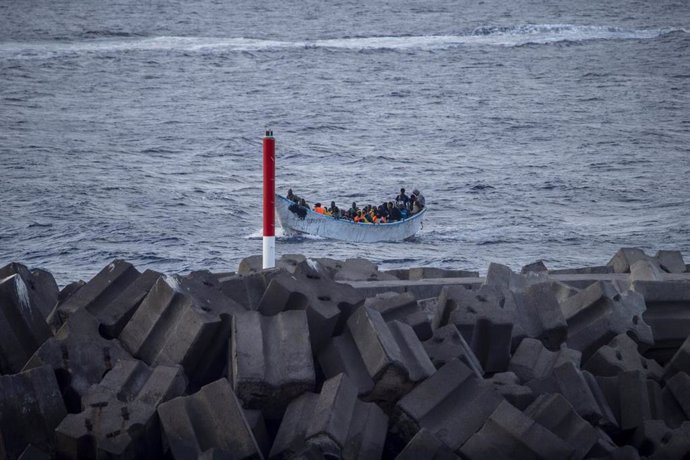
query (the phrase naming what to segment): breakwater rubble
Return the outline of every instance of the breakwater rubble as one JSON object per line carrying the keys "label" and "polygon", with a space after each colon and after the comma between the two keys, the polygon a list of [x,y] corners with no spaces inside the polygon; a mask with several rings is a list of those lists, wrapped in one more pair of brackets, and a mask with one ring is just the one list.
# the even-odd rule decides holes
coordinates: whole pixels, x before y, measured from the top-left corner
{"label": "breakwater rubble", "polygon": [[149,270],[142,272],[123,260],[114,260],[88,282],[76,281],[60,290],[50,272],[13,263],[0,268],[0,458],[118,459],[157,458],[251,459],[256,458],[436,459],[441,458],[586,459],[686,458],[690,448],[690,272],[679,251],[660,251],[653,257],[636,248],[622,248],[606,266],[551,271],[540,261],[518,271],[493,263],[484,278],[473,272],[425,267],[383,272],[366,259],[308,259],[300,255],[282,255],[275,269],[261,270],[260,256],[246,257],[232,273],[193,272],[187,275],[168,275]]}

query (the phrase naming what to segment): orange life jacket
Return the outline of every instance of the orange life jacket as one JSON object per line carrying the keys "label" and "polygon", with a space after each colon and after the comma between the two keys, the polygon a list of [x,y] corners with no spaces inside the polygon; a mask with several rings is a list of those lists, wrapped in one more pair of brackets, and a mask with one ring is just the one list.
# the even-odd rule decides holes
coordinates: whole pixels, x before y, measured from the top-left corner
{"label": "orange life jacket", "polygon": [[315,206],[314,211],[320,214],[326,214],[326,212],[325,208],[321,207],[316,207]]}

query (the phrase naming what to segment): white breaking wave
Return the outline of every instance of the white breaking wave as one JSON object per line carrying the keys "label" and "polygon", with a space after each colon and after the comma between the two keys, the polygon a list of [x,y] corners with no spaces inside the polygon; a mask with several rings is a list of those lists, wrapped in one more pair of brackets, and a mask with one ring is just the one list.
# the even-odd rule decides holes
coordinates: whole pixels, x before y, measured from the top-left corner
{"label": "white breaking wave", "polygon": [[197,37],[182,37],[168,36],[139,38],[84,40],[73,42],[10,42],[0,43],[0,57],[11,58],[47,58],[69,54],[134,52],[139,51],[184,52],[200,52],[213,53],[222,52],[267,51],[318,48],[352,50],[405,50],[409,49],[432,50],[461,46],[520,46],[528,44],[548,44],[567,41],[580,42],[594,40],[635,40],[652,39],[664,34],[674,32],[689,33],[686,28],[631,29],[603,26],[582,26],[563,24],[545,24],[504,27],[480,27],[467,34],[449,35],[395,36],[354,37],[313,40],[285,41],[245,38]]}

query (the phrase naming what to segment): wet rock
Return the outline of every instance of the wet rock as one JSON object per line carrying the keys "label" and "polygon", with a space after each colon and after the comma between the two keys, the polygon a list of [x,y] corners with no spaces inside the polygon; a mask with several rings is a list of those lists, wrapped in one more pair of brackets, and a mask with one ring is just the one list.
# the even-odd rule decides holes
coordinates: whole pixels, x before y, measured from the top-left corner
{"label": "wet rock", "polygon": [[[164,437],[164,444],[175,459],[198,458],[203,454],[215,459],[219,455],[225,455],[229,458],[242,459],[262,458],[262,454],[245,416],[242,408],[227,379],[221,379],[204,386],[195,394],[174,398],[160,405],[158,411]],[[211,449],[215,449],[216,453],[205,453]]]}
{"label": "wet rock", "polygon": [[270,317],[253,311],[240,314],[233,317],[229,359],[230,378],[235,392],[246,408],[259,409],[268,417],[280,417],[290,401],[304,392],[314,390],[315,374],[305,311],[286,311]]}
{"label": "wet rock", "polygon": [[37,349],[52,335],[39,308],[39,296],[31,295],[24,279],[18,272],[0,280],[0,374],[10,374],[19,372]]}
{"label": "wet rock", "polygon": [[54,429],[66,415],[66,409],[60,393],[60,389],[52,368],[48,366],[41,366],[14,375],[0,376],[0,454],[3,450],[8,459],[17,458],[29,444],[43,451],[50,452],[54,444]]}

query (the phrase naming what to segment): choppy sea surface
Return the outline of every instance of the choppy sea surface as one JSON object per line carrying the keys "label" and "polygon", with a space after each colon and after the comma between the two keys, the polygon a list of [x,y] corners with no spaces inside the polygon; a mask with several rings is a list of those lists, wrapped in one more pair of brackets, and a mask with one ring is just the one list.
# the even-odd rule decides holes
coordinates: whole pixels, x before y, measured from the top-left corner
{"label": "choppy sea surface", "polygon": [[190,1],[0,0],[0,266],[13,260],[52,271],[60,284],[89,278],[116,257],[172,274],[198,269],[232,272],[243,257],[261,252],[261,135],[270,126],[277,139],[277,191],[284,192],[290,187],[310,201],[374,203],[393,198],[400,187],[421,189],[430,208],[422,232],[405,243],[353,244],[315,238],[278,236],[276,252],[339,258],[366,257],[386,268],[425,266],[485,270],[492,260],[515,268],[541,258],[552,268],[605,264],[620,246],[639,246],[653,254],[657,249],[679,249],[690,259],[690,2],[621,0],[411,1]]}

